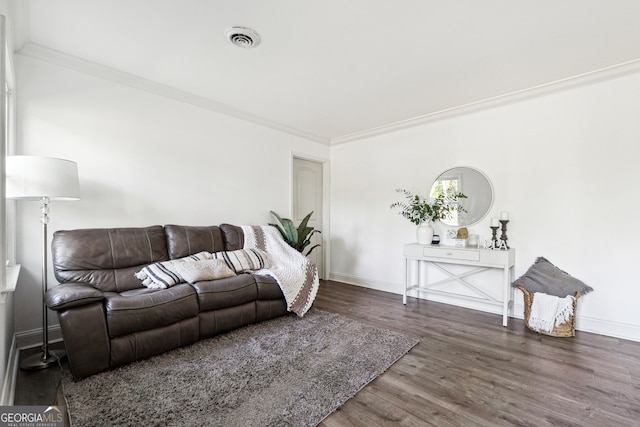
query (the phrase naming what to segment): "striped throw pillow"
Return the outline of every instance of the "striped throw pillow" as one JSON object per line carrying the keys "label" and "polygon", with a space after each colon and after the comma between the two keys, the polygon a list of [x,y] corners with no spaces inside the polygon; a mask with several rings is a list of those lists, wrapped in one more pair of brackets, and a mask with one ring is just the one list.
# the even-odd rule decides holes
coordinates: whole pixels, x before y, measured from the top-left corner
{"label": "striped throw pillow", "polygon": [[267,253],[259,249],[239,249],[241,250],[216,252],[212,254],[214,259],[223,259],[232,270],[236,273],[240,273],[246,271],[259,270],[271,267],[271,264]]}
{"label": "striped throw pillow", "polygon": [[199,261],[213,258],[209,252],[201,252],[199,253],[175,260],[168,261],[150,264],[139,271],[135,273],[135,277],[141,280],[143,285],[151,289],[165,289],[174,285],[185,281],[177,271],[175,267],[176,263],[191,261]]}
{"label": "striped throw pillow", "polygon": [[200,281],[221,279],[237,275],[231,270],[223,259],[210,259],[210,260],[176,263],[175,266],[177,271],[184,280],[192,284]]}

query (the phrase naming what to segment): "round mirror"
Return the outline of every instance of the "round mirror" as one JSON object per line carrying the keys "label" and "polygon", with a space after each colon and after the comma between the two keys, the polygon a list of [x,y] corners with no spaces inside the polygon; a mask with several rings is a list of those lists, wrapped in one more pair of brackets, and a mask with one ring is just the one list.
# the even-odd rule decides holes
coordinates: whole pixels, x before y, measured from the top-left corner
{"label": "round mirror", "polygon": [[482,172],[476,169],[469,167],[455,167],[444,172],[436,179],[431,188],[430,195],[431,199],[440,192],[450,190],[465,194],[468,198],[459,200],[459,204],[463,207],[466,212],[462,212],[447,219],[442,220],[443,223],[451,226],[466,227],[477,223],[483,219],[488,213],[491,208],[494,197],[493,187],[487,176]]}

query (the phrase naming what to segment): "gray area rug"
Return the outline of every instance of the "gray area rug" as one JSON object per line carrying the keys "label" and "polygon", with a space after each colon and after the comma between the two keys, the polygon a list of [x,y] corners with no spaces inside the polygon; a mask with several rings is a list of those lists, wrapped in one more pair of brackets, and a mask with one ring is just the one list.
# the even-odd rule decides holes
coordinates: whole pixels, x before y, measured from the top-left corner
{"label": "gray area rug", "polygon": [[416,345],[418,340],[398,333],[369,326],[338,315],[313,309],[302,318],[290,315],[252,325],[141,361],[74,382],[68,370],[62,370],[63,387],[72,426],[296,426],[315,426]]}

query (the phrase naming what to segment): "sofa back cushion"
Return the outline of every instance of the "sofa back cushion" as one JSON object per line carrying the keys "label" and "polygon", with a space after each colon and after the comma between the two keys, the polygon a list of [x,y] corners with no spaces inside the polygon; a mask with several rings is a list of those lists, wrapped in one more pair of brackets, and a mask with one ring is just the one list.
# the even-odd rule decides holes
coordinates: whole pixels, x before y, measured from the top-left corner
{"label": "sofa back cushion", "polygon": [[105,292],[119,292],[142,287],[140,280],[133,274],[147,264],[169,260],[164,229],[160,225],[141,228],[80,229],[55,231],[52,242],[52,255],[55,277],[60,283],[69,282],[85,282]]}
{"label": "sofa back cushion", "polygon": [[228,251],[232,251],[239,250],[244,248],[244,235],[243,231],[241,227],[229,224],[221,224],[220,227],[222,233],[224,244],[224,250]]}
{"label": "sofa back cushion", "polygon": [[172,225],[165,225],[165,229],[168,254],[171,259],[183,258],[187,256],[201,252],[208,252],[212,253],[224,250],[224,245],[221,231],[218,226],[194,226]]}

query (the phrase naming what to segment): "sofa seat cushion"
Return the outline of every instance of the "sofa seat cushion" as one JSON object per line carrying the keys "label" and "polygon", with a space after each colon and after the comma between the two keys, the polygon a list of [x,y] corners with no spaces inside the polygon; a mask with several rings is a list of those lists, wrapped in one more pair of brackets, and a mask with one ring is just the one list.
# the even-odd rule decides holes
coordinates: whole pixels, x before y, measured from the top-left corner
{"label": "sofa seat cushion", "polygon": [[280,287],[275,278],[272,277],[272,276],[260,274],[252,274],[256,282],[257,286],[257,300],[263,300],[284,299],[284,296]]}
{"label": "sofa seat cushion", "polygon": [[240,274],[236,276],[208,281],[202,281],[191,284],[197,293],[201,312],[237,306],[247,303],[254,302],[257,298],[257,288],[255,280],[253,276],[249,274]]}
{"label": "sofa seat cushion", "polygon": [[196,294],[193,288],[187,284],[178,284],[168,289],[154,290],[146,288],[141,288],[120,293],[106,292],[104,301],[107,319],[107,324],[110,336],[115,337],[127,334],[144,331],[166,326],[198,315],[198,303]]}

